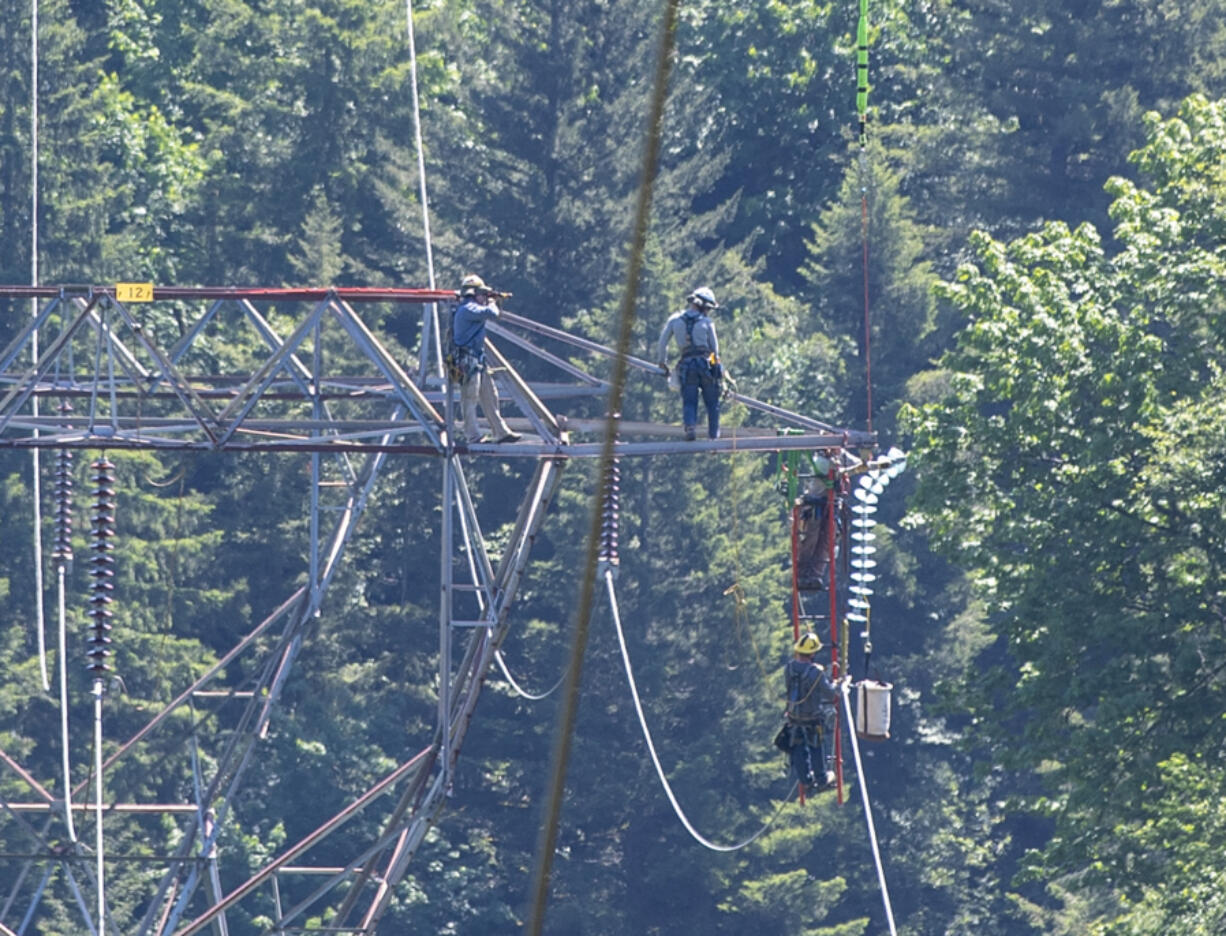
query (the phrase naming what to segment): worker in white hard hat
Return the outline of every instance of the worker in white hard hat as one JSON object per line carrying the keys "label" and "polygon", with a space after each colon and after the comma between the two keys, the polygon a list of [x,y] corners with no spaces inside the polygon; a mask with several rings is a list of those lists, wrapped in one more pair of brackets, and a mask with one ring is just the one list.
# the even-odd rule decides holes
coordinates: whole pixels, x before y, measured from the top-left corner
{"label": "worker in white hard hat", "polygon": [[695,289],[687,298],[687,307],[669,318],[662,329],[657,348],[657,362],[668,375],[667,355],[670,338],[681,348],[681,356],[674,366],[676,380],[682,399],[684,432],[687,440],[695,440],[698,415],[698,401],[700,393],[706,408],[708,420],[708,438],[719,438],[720,406],[723,372],[715,328],[709,314],[719,306],[710,287],[703,286]]}
{"label": "worker in white hard hat", "polygon": [[[517,441],[522,437],[511,430],[500,413],[500,404],[495,382],[487,371],[485,359],[485,328],[487,320],[499,317],[501,313],[497,300],[506,296],[486,285],[480,276],[470,273],[463,278],[458,294],[459,302],[453,313],[451,330],[450,371],[461,387],[461,401],[465,438],[470,443],[489,441],[504,443]],[[477,422],[478,399],[491,430],[490,437],[483,436]]]}

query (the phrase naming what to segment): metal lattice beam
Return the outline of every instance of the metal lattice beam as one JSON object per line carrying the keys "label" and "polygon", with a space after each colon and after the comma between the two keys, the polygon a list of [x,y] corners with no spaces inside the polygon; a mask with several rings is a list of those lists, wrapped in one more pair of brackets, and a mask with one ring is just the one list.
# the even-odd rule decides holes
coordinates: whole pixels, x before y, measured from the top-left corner
{"label": "metal lattice beam", "polygon": [[[274,893],[276,933],[296,931],[340,889],[329,932],[374,934],[425,835],[445,806],[455,764],[490,668],[510,626],[510,613],[539,530],[568,459],[598,457],[605,420],[596,418],[608,384],[597,368],[614,353],[599,343],[506,312],[490,330],[508,349],[488,348],[497,381],[514,410],[508,421],[526,437],[514,444],[464,444],[453,431],[455,392],[427,366],[389,348],[356,310],[363,304],[420,305],[451,300],[448,291],[409,289],[154,287],[151,306],[119,301],[114,286],[0,287],[0,297],[43,302],[0,354],[0,448],[57,448],[300,453],[310,456],[311,478],[307,582],[114,750],[102,765],[104,776],[187,708],[192,712],[191,755],[196,788],[192,802],[113,804],[107,815],[156,816],[176,824],[180,842],[172,855],[108,857],[165,866],[132,936],[185,936],[207,930],[227,936],[227,913],[268,886]],[[223,893],[219,838],[303,646],[308,623],[326,607],[326,592],[390,455],[417,455],[437,459],[442,467],[439,632],[439,701],[434,736],[425,747],[240,884]],[[90,930],[93,926],[74,867],[94,883],[81,845],[66,853],[48,837],[65,802],[2,750],[0,765],[20,780],[29,803],[0,800],[0,816],[21,824],[36,847],[0,856],[0,862],[25,861],[0,909],[0,934],[28,926],[46,890],[62,875]],[[730,451],[845,450],[871,447],[874,438],[735,393],[751,417],[719,440],[683,441],[679,426],[625,421],[614,453],[626,456]],[[467,457],[532,459],[536,464],[503,555],[496,565],[486,552],[479,513],[465,472]],[[368,842],[341,868],[295,863],[387,793],[395,798]],[[196,750],[195,703],[208,699],[234,713],[206,771]],[[244,372],[211,373],[210,333],[246,334]],[[202,303],[198,316],[172,336],[167,317],[149,313],[163,300]],[[311,874],[324,879],[290,907],[283,906],[280,878]],[[241,657],[253,675],[244,686],[226,685],[226,669]],[[72,415],[40,411],[35,402],[46,397],[74,400]],[[421,340],[426,361],[441,358],[432,327]],[[630,368],[658,379],[662,369],[638,358],[625,359]],[[292,321],[284,337],[276,325]]]}

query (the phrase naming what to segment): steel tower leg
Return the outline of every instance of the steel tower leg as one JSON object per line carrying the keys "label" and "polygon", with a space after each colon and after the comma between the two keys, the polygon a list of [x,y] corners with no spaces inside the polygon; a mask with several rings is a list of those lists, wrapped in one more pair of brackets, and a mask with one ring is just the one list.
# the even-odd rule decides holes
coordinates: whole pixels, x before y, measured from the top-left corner
{"label": "steel tower leg", "polygon": [[[385,838],[398,827],[404,829],[382,859],[376,854],[356,879],[332,923],[343,930],[373,873],[371,868],[381,860],[384,868],[361,923],[351,930],[355,933],[374,933],[380,918],[385,913],[395,886],[404,876],[429,827],[436,822],[449,794],[443,777],[450,779],[450,771],[470,724],[479,694],[494,660],[494,655],[507,633],[509,612],[527,566],[530,550],[541,527],[547,507],[557,489],[565,461],[545,459],[539,463],[520,506],[513,532],[494,578],[493,597],[483,616],[489,627],[471,628],[465,655],[450,685],[452,699],[440,748],[450,752],[451,764],[440,762],[434,783],[427,785],[424,773],[407,789],[385,827]],[[474,553],[476,566],[487,559],[476,527],[463,525],[467,532],[466,546]],[[445,553],[449,568],[451,556]]]}

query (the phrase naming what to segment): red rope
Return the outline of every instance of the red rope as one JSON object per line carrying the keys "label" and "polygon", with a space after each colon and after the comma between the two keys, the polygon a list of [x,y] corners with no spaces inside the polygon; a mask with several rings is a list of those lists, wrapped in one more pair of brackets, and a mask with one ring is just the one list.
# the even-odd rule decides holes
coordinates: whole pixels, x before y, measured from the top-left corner
{"label": "red rope", "polygon": [[868,433],[872,431],[873,408],[871,366],[871,339],[869,289],[868,217],[867,192],[862,181],[862,253],[864,297],[865,361],[867,396],[866,424]]}
{"label": "red rope", "polygon": [[799,621],[800,617],[800,608],[798,584],[798,526],[801,507],[794,505],[792,512],[791,547],[792,553],[792,614],[794,637],[794,642],[799,641],[800,637]]}
{"label": "red rope", "polygon": [[[800,619],[800,608],[798,582],[798,530],[801,507],[795,504],[792,509],[791,522],[792,586],[792,616],[794,643],[799,641],[800,637],[799,623]],[[798,785],[798,800],[801,805],[806,803],[804,783]]]}

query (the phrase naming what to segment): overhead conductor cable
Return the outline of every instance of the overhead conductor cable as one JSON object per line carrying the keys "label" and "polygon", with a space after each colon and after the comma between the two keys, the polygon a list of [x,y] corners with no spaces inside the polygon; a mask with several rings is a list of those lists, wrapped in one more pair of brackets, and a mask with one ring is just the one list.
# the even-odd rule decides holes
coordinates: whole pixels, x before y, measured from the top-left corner
{"label": "overhead conductor cable", "polygon": [[615,586],[619,564],[618,546],[619,532],[620,472],[619,459],[614,455],[607,467],[604,477],[600,556],[598,565],[599,573],[604,580],[624,666],[632,698],[647,748],[663,789],[676,815],[689,834],[700,844],[713,851],[730,852],[739,850],[749,845],[767,831],[791,799],[790,792],[769,819],[755,832],[747,838],[732,845],[720,845],[704,837],[692,824],[678,802],[661,764],[644,712],[635,679],[624,634]]}
{"label": "overhead conductor cable", "polygon": [[[427,265],[428,285],[433,291],[436,287],[429,214],[418,84],[412,0],[406,0],[407,39],[410,57],[410,80],[414,127],[414,134],[419,180],[419,191],[421,203],[424,241]],[[427,372],[432,369],[437,378],[444,378],[440,324],[437,302],[431,302],[424,313],[420,353],[420,379],[424,382]],[[434,353],[430,354],[432,346]]]}
{"label": "overhead conductor cable", "polygon": [[612,568],[605,568],[604,577],[625,670],[635,708],[650,756],[664,791],[676,815],[689,834],[701,845],[715,852],[735,852],[750,845],[768,830],[791,800],[796,789],[795,785],[769,819],[753,834],[733,845],[721,845],[704,837],[692,824],[681,807],[662,768],[645,716],[632,669],[620,617],[614,582],[614,574]]}
{"label": "overhead conductor cable", "polygon": [[[60,448],[57,455],[55,474],[55,544],[53,554],[58,580],[58,645],[61,728],[61,746],[65,817],[69,840],[75,843],[77,839],[73,816],[70,770],[68,692],[67,683],[66,587],[66,571],[71,567],[73,556],[71,541],[72,527],[72,469],[73,455],[68,448]],[[65,417],[73,409],[66,400],[60,404],[59,413]]]}

